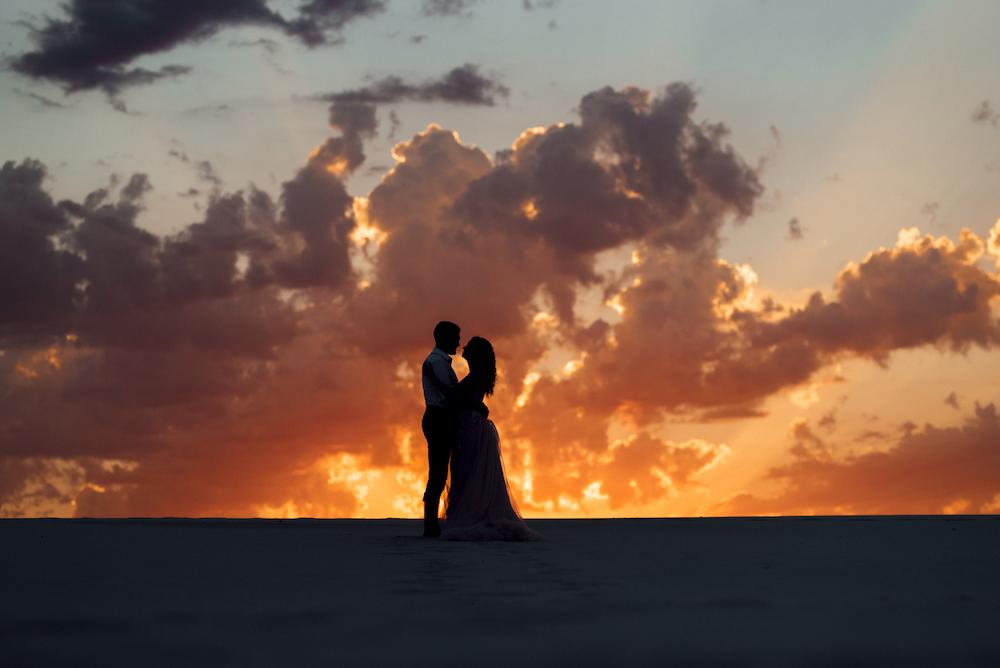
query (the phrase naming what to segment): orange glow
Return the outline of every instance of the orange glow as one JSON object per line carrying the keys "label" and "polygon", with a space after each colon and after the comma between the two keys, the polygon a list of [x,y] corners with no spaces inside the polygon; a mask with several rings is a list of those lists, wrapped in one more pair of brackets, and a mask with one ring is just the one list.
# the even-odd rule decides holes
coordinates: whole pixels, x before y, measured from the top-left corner
{"label": "orange glow", "polygon": [[534,200],[528,200],[523,204],[522,208],[522,212],[528,220],[534,220],[538,217],[539,212],[536,205]]}
{"label": "orange glow", "polygon": [[604,302],[606,306],[614,310],[620,316],[624,316],[626,311],[626,307],[622,299],[622,295],[620,292]]}
{"label": "orange glow", "polygon": [[349,163],[346,158],[338,157],[338,158],[328,163],[323,168],[328,172],[339,178],[348,172],[349,168]]}
{"label": "orange glow", "polygon": [[550,330],[555,327],[558,323],[557,319],[550,313],[542,311],[535,314],[532,319],[532,325],[540,331],[545,332]]}
{"label": "orange glow", "polygon": [[991,229],[988,236],[987,245],[988,252],[994,257],[997,270],[1000,271],[1000,219],[998,219]]}
{"label": "orange glow", "polygon": [[[541,125],[523,130],[516,140],[512,143],[511,148],[515,153],[523,149],[528,144],[536,138],[546,133],[547,129]],[[561,123],[559,127],[564,126]]]}
{"label": "orange glow", "polygon": [[351,233],[350,238],[355,245],[363,247],[370,243],[374,244],[376,249],[384,244],[388,237],[388,233],[371,223],[368,214],[368,198],[358,197],[353,200],[353,211],[355,219],[355,226]]}
{"label": "orange glow", "polygon": [[541,378],[541,374],[537,372],[530,372],[525,378],[523,382],[522,389],[520,393],[515,400],[515,407],[520,409],[525,407],[530,399],[531,391]]}
{"label": "orange glow", "polygon": [[[80,514],[248,515],[267,517],[419,517],[427,470],[420,373],[434,320],[455,317],[463,336],[489,335],[499,355],[497,392],[487,399],[515,499],[528,517],[647,516],[909,511],[951,513],[1000,511],[1000,495],[981,470],[996,441],[995,352],[1000,289],[1000,219],[982,237],[969,230],[934,237],[913,226],[896,230],[894,243],[834,264],[823,284],[774,279],[774,265],[753,266],[746,248],[727,256],[722,232],[739,213],[712,198],[671,208],[640,171],[648,161],[622,156],[621,141],[597,128],[557,125],[525,129],[507,152],[495,154],[462,144],[458,133],[433,125],[392,149],[396,168],[362,172],[358,181],[382,174],[369,199],[332,183],[363,163],[338,155],[347,140],[339,137],[311,151],[305,174],[322,196],[305,198],[309,225],[293,226],[292,188],[265,206],[243,205],[238,230],[224,215],[146,248],[141,262],[154,265],[154,287],[68,284],[64,321],[31,323],[45,336],[0,352],[0,365],[12,388],[7,433],[36,440],[42,453],[61,440],[77,448],[75,459],[35,457],[19,464],[19,495],[29,503],[43,491]],[[586,140],[573,161],[600,152],[594,198],[574,196],[573,184],[537,176],[551,150],[573,150],[575,134]],[[800,237],[788,250],[788,265],[811,264],[820,252]],[[959,483],[928,500],[920,483],[942,471]],[[469,372],[467,362],[457,355],[452,366],[459,378]],[[890,365],[899,385],[877,384]],[[686,186],[697,200],[709,184]],[[560,224],[540,225],[557,210]],[[353,217],[341,217],[350,196]],[[88,299],[107,309],[79,307]]]}
{"label": "orange glow", "polygon": [[719,258],[718,265],[732,272],[734,276],[737,290],[733,292],[732,285],[720,283],[716,291],[713,308],[718,318],[728,321],[737,310],[750,310],[756,307],[755,289],[759,280],[757,274],[749,264],[732,264]]}
{"label": "orange glow", "polygon": [[[803,497],[776,508],[732,499],[754,482],[742,471],[746,456],[761,442],[775,442],[784,449],[755,467],[762,479],[770,468],[787,467],[801,460],[803,466],[826,466],[833,472],[850,465],[851,458],[887,452],[899,438],[890,433],[879,436],[874,428],[864,441],[850,442],[860,432],[858,419],[849,427],[842,415],[838,424],[851,450],[833,448],[832,428],[820,427],[820,419],[837,403],[832,386],[849,373],[838,361],[803,382],[782,388],[768,408],[776,417],[747,420],[749,436],[741,439],[739,429],[719,438],[703,438],[698,431],[712,428],[669,421],[650,429],[631,415],[629,405],[621,406],[611,427],[596,435],[586,433],[594,418],[587,400],[603,378],[592,370],[599,353],[569,347],[522,370],[516,367],[517,356],[501,359],[500,378],[507,382],[489,404],[500,433],[508,477],[522,511],[530,517],[751,514],[857,512],[857,507],[841,503],[822,503]],[[409,407],[385,425],[381,416],[366,418],[372,433],[386,427],[390,434],[378,460],[363,452],[338,452],[339,443],[328,446],[333,453],[319,456],[276,493],[272,502],[254,504],[252,512],[263,517],[333,516],[372,517],[418,517],[426,470],[424,442],[419,429],[419,360],[406,357],[379,371],[406,400]],[[717,285],[711,305],[719,318],[728,317],[738,309],[759,308],[754,294],[758,275],[749,265],[718,261],[716,265],[727,280]],[[653,282],[646,274],[625,274],[625,288],[605,303],[623,318],[632,316],[627,306]],[[385,244],[389,239],[367,220],[367,200],[358,199],[354,244]],[[546,309],[527,312],[530,333],[543,341],[558,335],[562,322]],[[901,233],[898,250],[914,247],[960,249],[959,243],[906,230]],[[968,498],[958,497],[936,504],[934,512],[961,513],[977,509]],[[610,349],[620,350],[619,335],[630,331],[609,329],[602,338]],[[646,260],[641,250],[633,250],[628,265],[639,268]],[[719,360],[707,360],[700,369],[708,376],[719,367]],[[102,485],[87,488],[98,494],[112,494]],[[843,273],[860,272],[860,263],[845,267]],[[969,261],[975,256],[976,244],[967,242]],[[666,378],[656,387],[669,388],[674,379]],[[455,370],[463,376],[462,361],[456,358]],[[47,350],[40,364],[52,366]],[[314,433],[330,427],[321,421]]]}
{"label": "orange glow", "polygon": [[33,379],[37,378],[39,374],[35,370],[25,366],[21,364],[17,364],[15,367],[15,371],[24,378]]}

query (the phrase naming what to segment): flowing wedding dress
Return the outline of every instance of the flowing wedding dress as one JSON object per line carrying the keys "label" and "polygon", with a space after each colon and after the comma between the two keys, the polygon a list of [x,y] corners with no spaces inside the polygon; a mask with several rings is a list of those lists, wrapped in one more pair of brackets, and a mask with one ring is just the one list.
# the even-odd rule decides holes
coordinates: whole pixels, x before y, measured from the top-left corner
{"label": "flowing wedding dress", "polygon": [[[518,513],[507,483],[499,448],[499,436],[494,423],[486,418],[478,410],[466,409],[459,414],[457,444],[451,457],[451,484],[447,497],[444,529],[440,538],[447,540],[475,541],[494,540],[519,541],[538,540],[542,537],[528,527]],[[460,385],[473,403],[481,402],[485,394]]]}

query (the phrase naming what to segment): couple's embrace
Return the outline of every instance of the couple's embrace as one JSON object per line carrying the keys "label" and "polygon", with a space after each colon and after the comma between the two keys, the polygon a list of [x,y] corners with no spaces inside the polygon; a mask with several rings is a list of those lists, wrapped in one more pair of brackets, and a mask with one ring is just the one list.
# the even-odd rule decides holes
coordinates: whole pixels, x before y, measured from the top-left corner
{"label": "couple's embrace", "polygon": [[[451,366],[451,356],[457,353],[461,341],[460,328],[452,322],[442,321],[434,329],[435,347],[425,360],[422,369],[422,384],[426,407],[422,422],[422,429],[428,444],[429,475],[424,498],[424,536],[458,540],[538,540],[540,536],[528,528],[516,510],[505,475],[500,454],[498,431],[488,417],[489,411],[484,402],[485,397],[493,393],[497,375],[494,351],[489,341],[475,336],[464,346],[462,356],[469,363],[470,373],[459,382]],[[450,461],[451,482],[446,499],[445,525],[442,533],[438,518],[438,505],[448,477]]]}

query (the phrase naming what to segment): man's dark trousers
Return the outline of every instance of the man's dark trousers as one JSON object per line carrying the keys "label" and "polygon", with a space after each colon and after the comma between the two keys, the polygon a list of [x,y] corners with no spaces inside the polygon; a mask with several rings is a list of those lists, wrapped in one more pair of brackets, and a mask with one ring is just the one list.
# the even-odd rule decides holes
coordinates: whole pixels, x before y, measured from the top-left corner
{"label": "man's dark trousers", "polygon": [[428,460],[429,466],[427,486],[423,498],[425,509],[425,533],[440,531],[437,522],[437,513],[440,497],[446,485],[450,456],[457,437],[457,422],[453,411],[445,408],[428,405],[422,419],[422,430],[428,444]]}

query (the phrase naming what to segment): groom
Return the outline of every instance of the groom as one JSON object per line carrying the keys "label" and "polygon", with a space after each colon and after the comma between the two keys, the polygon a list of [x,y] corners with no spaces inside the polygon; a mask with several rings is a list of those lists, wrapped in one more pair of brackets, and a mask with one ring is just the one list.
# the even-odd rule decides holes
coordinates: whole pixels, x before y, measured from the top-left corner
{"label": "groom", "polygon": [[451,365],[451,356],[457,353],[461,338],[459,325],[448,321],[440,321],[434,329],[435,347],[424,361],[422,368],[422,385],[426,406],[422,422],[422,430],[428,444],[428,483],[423,497],[424,507],[424,537],[438,537],[441,532],[437,516],[439,501],[447,480],[450,456],[458,440],[458,415],[462,408],[479,411],[487,419],[490,411],[482,401],[472,403],[464,402],[457,393],[458,381]]}
{"label": "groom", "polygon": [[426,406],[422,421],[422,431],[427,441],[429,470],[427,486],[423,497],[424,507],[424,537],[438,537],[441,532],[437,516],[439,501],[447,480],[450,455],[457,438],[457,415],[448,397],[458,385],[457,377],[451,365],[451,355],[456,354],[460,341],[460,327],[454,323],[441,320],[434,329],[435,346],[424,362],[422,368],[422,385]]}

